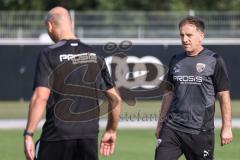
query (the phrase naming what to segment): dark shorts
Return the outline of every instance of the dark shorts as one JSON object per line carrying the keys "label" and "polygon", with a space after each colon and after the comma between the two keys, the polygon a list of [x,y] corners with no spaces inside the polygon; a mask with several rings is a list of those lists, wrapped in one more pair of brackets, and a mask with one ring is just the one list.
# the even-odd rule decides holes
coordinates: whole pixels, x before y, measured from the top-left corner
{"label": "dark shorts", "polygon": [[72,140],[52,141],[38,141],[36,145],[36,160],[98,160],[98,140],[96,139],[79,139],[77,140]]}
{"label": "dark shorts", "polygon": [[213,159],[214,147],[214,130],[203,132],[199,134],[190,134],[174,130],[166,126],[164,126],[161,131],[159,140],[158,141],[155,153],[155,160],[176,160],[183,154],[184,154],[187,160],[211,160]]}

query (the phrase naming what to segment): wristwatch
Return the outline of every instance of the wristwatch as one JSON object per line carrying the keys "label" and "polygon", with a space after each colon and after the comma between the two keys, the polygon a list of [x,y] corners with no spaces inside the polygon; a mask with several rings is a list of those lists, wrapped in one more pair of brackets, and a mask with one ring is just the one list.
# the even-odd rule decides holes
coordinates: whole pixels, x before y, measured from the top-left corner
{"label": "wristwatch", "polygon": [[33,137],[34,133],[33,132],[29,132],[26,130],[24,130],[23,136],[29,136]]}

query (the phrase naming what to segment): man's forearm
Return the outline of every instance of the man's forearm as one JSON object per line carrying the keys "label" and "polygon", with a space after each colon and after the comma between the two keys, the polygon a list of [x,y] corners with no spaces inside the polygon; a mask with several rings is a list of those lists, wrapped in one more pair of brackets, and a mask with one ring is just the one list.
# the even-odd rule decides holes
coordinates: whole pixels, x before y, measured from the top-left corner
{"label": "man's forearm", "polygon": [[40,121],[45,110],[47,101],[50,94],[50,90],[48,88],[42,87],[37,87],[34,92],[30,102],[28,116],[28,120],[26,128],[26,131],[30,132],[34,132],[39,122]]}
{"label": "man's forearm", "polygon": [[121,100],[119,99],[114,102],[109,102],[109,109],[108,120],[106,130],[114,130],[114,132],[117,128],[119,120],[121,104]]}
{"label": "man's forearm", "polygon": [[121,103],[122,101],[116,88],[114,88],[116,87],[112,88],[106,91],[105,94],[107,98],[108,102],[108,119],[106,129],[106,131],[116,131],[118,124],[120,114],[121,110]]}
{"label": "man's forearm", "polygon": [[45,109],[46,103],[46,101],[39,99],[35,99],[30,103],[29,107],[28,120],[27,124],[26,129],[28,132],[34,132],[37,126],[43,115]]}
{"label": "man's forearm", "polygon": [[166,93],[163,97],[161,108],[160,114],[159,117],[158,124],[160,125],[165,121],[166,117],[167,114],[172,100],[172,92],[167,92],[169,93]]}
{"label": "man's forearm", "polygon": [[224,92],[219,93],[219,98],[221,111],[222,117],[222,127],[227,128],[225,127],[230,128],[231,128],[231,121],[232,117],[231,112],[231,105],[230,96],[228,91],[224,91]]}

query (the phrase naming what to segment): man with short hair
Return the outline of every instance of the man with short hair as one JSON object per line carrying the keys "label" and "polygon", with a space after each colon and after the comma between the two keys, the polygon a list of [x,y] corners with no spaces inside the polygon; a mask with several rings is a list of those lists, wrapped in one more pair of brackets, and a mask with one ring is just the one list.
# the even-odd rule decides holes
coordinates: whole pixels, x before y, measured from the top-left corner
{"label": "man with short hair", "polygon": [[171,60],[169,66],[169,71],[167,77],[167,81],[171,83],[174,87],[173,91],[166,87],[166,93],[163,98],[160,116],[156,130],[157,146],[155,154],[155,160],[177,160],[183,153],[187,160],[212,160],[214,151],[214,123],[215,97],[218,96],[220,103],[222,116],[221,143],[223,145],[229,144],[232,140],[231,119],[231,109],[229,89],[230,89],[229,78],[225,64],[222,58],[217,54],[203,47],[202,42],[204,38],[204,32],[205,26],[203,21],[197,17],[192,16],[188,16],[179,23],[179,28],[182,45],[185,51],[182,53],[174,55]]}
{"label": "man with short hair", "polygon": [[[98,160],[98,144],[99,116],[104,113],[108,113],[107,127],[102,137],[100,147],[100,153],[105,156],[109,156],[113,153],[117,136],[116,131],[119,119],[121,99],[117,92],[115,85],[109,74],[104,60],[95,54],[90,46],[84,44],[77,39],[73,32],[73,23],[68,11],[62,7],[55,7],[49,11],[46,20],[46,24],[49,36],[56,44],[50,46],[42,50],[39,55],[35,76],[34,87],[34,92],[30,102],[27,126],[24,132],[24,150],[26,159],[31,160],[37,159],[38,160]],[[36,155],[33,139],[33,134],[45,110],[46,108],[46,121],[42,129],[42,133],[39,141],[36,146]],[[103,92],[107,99],[107,107],[105,101],[100,105],[98,100]],[[103,106],[104,111],[102,114],[99,106]]]}

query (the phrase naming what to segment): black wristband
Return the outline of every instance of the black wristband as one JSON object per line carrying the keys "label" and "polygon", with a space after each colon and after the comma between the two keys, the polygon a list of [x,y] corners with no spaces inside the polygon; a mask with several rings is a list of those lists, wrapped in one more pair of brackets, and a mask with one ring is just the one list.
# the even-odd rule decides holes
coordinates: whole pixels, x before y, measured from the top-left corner
{"label": "black wristband", "polygon": [[33,132],[29,132],[25,130],[24,131],[23,136],[29,136],[33,137],[34,133]]}

